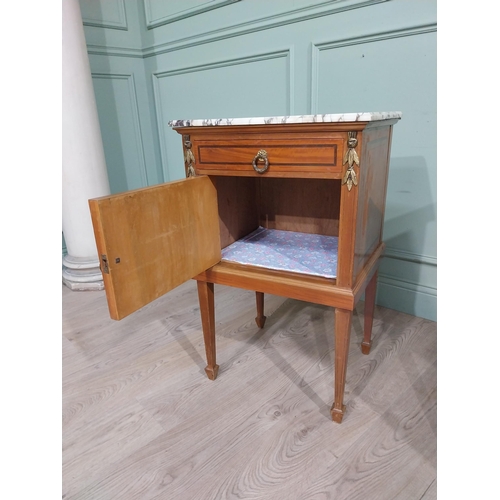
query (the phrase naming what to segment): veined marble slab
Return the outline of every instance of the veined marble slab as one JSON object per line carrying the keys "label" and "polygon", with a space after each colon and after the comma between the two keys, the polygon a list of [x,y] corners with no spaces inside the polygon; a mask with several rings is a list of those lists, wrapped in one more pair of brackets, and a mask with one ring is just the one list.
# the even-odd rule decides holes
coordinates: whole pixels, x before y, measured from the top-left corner
{"label": "veined marble slab", "polygon": [[339,122],[369,122],[392,119],[400,119],[402,116],[402,112],[363,112],[359,113],[323,114],[309,115],[282,116],[268,117],[234,118],[208,119],[194,119],[174,120],[167,122],[172,128],[195,126],[214,126],[237,125],[257,125],[295,123],[316,123]]}

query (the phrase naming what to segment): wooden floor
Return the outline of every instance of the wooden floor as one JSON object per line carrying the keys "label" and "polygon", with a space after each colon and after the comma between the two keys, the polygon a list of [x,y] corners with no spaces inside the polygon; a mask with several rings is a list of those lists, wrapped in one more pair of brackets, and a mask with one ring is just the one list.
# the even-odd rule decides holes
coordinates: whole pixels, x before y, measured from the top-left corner
{"label": "wooden floor", "polygon": [[260,331],[256,325],[254,293],[216,285],[216,320],[219,375],[216,381],[209,381],[204,372],[205,359],[195,281],[190,281],[138,312],[118,322],[109,319],[104,292],[73,292],[63,286],[63,498],[67,500],[218,500],[225,499],[316,500],[436,499],[436,323],[380,307],[375,310],[372,354],[361,355],[363,302],[354,313],[346,388],[347,413],[342,424],[332,423],[329,411],[333,399],[334,319],[333,308],[266,295],[266,326]]}

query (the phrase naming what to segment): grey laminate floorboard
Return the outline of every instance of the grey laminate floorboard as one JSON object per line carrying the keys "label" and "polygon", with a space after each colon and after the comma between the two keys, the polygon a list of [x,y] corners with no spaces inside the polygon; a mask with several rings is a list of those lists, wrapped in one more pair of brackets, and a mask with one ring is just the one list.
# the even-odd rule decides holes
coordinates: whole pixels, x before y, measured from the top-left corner
{"label": "grey laminate floorboard", "polygon": [[104,292],[73,292],[63,286],[63,498],[69,499],[182,500],[250,499],[295,500],[343,499],[426,500],[436,496],[436,323],[383,308],[376,308],[371,355],[362,356],[359,345],[362,339],[362,302],[354,315],[346,389],[347,413],[341,426],[331,421],[329,411],[333,396],[334,310],[323,306],[266,295],[267,322],[263,331],[256,327],[254,293],[216,285],[216,320],[219,375],[216,381],[209,381],[204,374],[205,359],[195,282],[189,282],[120,322],[109,319]]}

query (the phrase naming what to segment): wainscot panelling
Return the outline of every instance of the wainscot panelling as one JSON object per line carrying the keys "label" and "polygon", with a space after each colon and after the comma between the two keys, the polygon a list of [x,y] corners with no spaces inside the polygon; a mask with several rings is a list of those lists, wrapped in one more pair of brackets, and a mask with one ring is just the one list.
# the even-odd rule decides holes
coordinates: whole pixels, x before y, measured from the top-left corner
{"label": "wainscot panelling", "polygon": [[413,315],[433,320],[437,320],[437,259],[433,257],[395,250],[389,247],[381,263],[379,273],[379,281],[377,297],[377,303],[381,305],[390,304],[391,308],[403,311]]}
{"label": "wainscot panelling", "polygon": [[420,284],[404,280],[400,278],[394,278],[381,272],[380,271],[379,276],[377,292],[377,304],[394,309],[402,311],[406,311],[410,314],[435,321],[437,320],[437,290],[435,286],[427,287]]}
{"label": "wainscot panelling", "polygon": [[142,0],[79,0],[89,56],[103,54],[108,55],[113,54],[125,57],[135,57],[143,59],[143,34],[146,30],[145,25],[144,11]]}
{"label": "wainscot panelling", "polygon": [[[436,319],[436,209],[436,92],[436,24],[417,26],[312,44],[311,57],[311,109],[313,114],[329,108],[341,112],[352,110],[403,110],[403,119],[394,127],[394,131],[384,233],[388,256],[384,259],[380,272],[379,303],[415,315]],[[335,92],[331,91],[335,80]],[[380,74],[384,77],[372,77]]]}
{"label": "wainscot panelling", "polygon": [[[133,118],[126,80],[100,81],[98,104],[100,115],[113,106],[126,108],[119,120],[117,111],[104,121],[105,150],[117,143],[123,151],[112,153],[114,184],[125,188],[132,181],[152,184],[184,176],[181,137],[166,125],[170,119],[252,116],[363,111],[403,111],[403,118],[394,128],[384,234],[388,252],[381,265],[377,301],[387,307],[435,320],[437,291],[436,224],[436,0],[282,0],[198,1],[122,0],[128,30],[85,25],[85,30],[93,73],[119,75],[134,74],[137,114]],[[130,160],[125,169],[118,166],[125,147],[139,144],[137,132],[142,137],[143,160],[135,150],[135,167]],[[111,14],[113,1],[95,0],[94,13],[102,3],[101,19],[117,19],[118,10]],[[129,181],[127,169],[136,169]]]}
{"label": "wainscot panelling", "polygon": [[80,4],[83,22],[84,26],[90,26],[113,29],[124,30],[128,30],[128,28],[124,0],[108,0],[104,1],[96,0],[81,0]]}
{"label": "wainscot panelling", "polygon": [[[285,115],[293,113],[293,57],[291,48],[274,52],[249,55],[235,59],[225,60],[153,73],[153,84],[164,175],[166,180],[176,180],[185,176],[181,144],[181,137],[168,126],[168,121],[183,118],[216,118],[220,116],[234,117],[238,116]],[[204,82],[200,89],[200,80]]]}
{"label": "wainscot panelling", "polygon": [[277,28],[300,22],[319,18],[388,1],[388,0],[298,0],[291,2],[287,0],[243,0],[237,3],[231,3],[228,8],[218,11],[205,12],[202,16],[198,16],[191,18],[182,17],[175,23],[168,26],[159,25],[156,29],[145,36],[146,46],[143,54],[148,57],[199,45]]}
{"label": "wainscot panelling", "polygon": [[137,102],[136,91],[133,74],[107,74],[93,73],[92,76],[97,105],[111,192],[116,193],[147,186],[148,182],[142,137]]}
{"label": "wainscot panelling", "polygon": [[[334,94],[330,91],[332,78],[341,70],[349,69],[350,73],[344,73],[343,78],[338,79],[337,85],[343,85],[349,89],[350,101],[354,100],[358,101],[376,88],[367,85],[369,72],[375,70],[384,71],[385,78],[374,80],[375,85],[381,86],[384,91],[377,99],[381,100],[392,93],[394,87],[398,87],[398,95],[407,90],[401,89],[400,81],[406,77],[400,72],[405,63],[404,57],[432,57],[435,44],[434,40],[437,29],[436,24],[416,26],[394,31],[378,32],[361,36],[351,37],[325,42],[312,44],[311,99],[311,112],[316,113],[321,109],[332,104],[333,99],[337,107],[340,103],[339,94]],[[402,38],[426,34],[431,34],[432,38],[425,43],[427,50],[421,51],[422,39],[401,41]],[[418,61],[414,61],[413,67],[415,72],[419,72],[421,67]],[[390,42],[383,44],[371,45],[377,42]],[[412,52],[417,46],[419,50]],[[428,47],[434,42],[434,47]],[[390,60],[394,55],[396,60]],[[436,78],[435,72],[431,77]],[[346,50],[351,46],[353,50]],[[373,98],[370,96],[370,105]],[[430,104],[435,104],[435,100]]]}
{"label": "wainscot panelling", "polygon": [[204,1],[196,0],[171,0],[167,2],[163,0],[144,0],[144,4],[147,28],[151,29],[183,19],[215,9],[241,0],[208,0]]}
{"label": "wainscot panelling", "polygon": [[[173,22],[163,23],[158,19],[153,20],[148,0],[125,0],[128,12],[133,12],[130,16],[130,31],[137,31],[133,21],[139,18],[141,33],[139,43],[131,44],[129,39],[127,43],[115,33],[108,33],[105,41],[97,30],[86,29],[87,43],[89,54],[131,57],[151,57],[170,52],[218,41],[282,27],[305,21],[320,19],[328,16],[387,2],[390,0],[294,0],[240,0],[236,2],[222,2],[211,9],[195,16],[188,9]],[[159,8],[171,13],[177,8],[172,0],[167,2],[158,0]],[[137,5],[141,5],[141,12],[137,12]],[[183,0],[178,0],[180,4],[188,4]],[[88,0],[80,0],[81,4]],[[221,10],[216,7],[226,7]]]}

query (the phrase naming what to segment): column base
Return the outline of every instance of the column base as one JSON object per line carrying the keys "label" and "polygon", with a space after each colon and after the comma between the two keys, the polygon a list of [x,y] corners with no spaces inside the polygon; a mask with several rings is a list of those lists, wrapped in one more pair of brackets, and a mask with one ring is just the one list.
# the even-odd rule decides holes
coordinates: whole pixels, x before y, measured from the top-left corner
{"label": "column base", "polygon": [[62,283],[74,291],[99,291],[104,290],[104,284],[99,264],[99,260],[94,258],[83,258],[67,255],[63,257]]}

